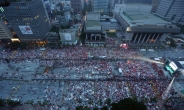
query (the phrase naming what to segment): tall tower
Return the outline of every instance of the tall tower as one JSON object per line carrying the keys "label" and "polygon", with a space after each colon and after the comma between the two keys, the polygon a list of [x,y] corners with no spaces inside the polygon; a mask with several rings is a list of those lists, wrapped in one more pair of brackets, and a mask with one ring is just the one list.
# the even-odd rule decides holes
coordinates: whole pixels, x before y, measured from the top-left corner
{"label": "tall tower", "polygon": [[16,33],[20,40],[25,41],[37,41],[45,39],[45,35],[50,29],[49,21],[48,20],[46,16],[46,13],[44,9],[43,4],[41,0],[10,0],[10,6],[6,7],[4,7],[4,13],[9,23],[13,29]]}
{"label": "tall tower", "polygon": [[82,12],[82,10],[84,6],[84,1],[86,0],[69,0],[71,1],[71,5],[73,9],[74,14],[75,13]]}
{"label": "tall tower", "polygon": [[167,20],[169,20],[177,22],[181,19],[184,13],[184,0],[161,0],[161,1],[157,9],[155,14]]}
{"label": "tall tower", "polygon": [[99,12],[108,12],[108,10],[109,0],[94,0],[94,11]]}

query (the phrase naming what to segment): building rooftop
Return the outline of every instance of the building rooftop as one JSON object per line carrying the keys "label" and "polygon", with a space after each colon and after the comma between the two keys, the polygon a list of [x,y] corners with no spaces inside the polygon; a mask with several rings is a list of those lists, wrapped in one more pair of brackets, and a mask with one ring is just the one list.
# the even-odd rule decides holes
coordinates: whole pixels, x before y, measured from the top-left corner
{"label": "building rooftop", "polygon": [[100,20],[100,13],[96,12],[91,12],[86,15],[87,20]]}
{"label": "building rooftop", "polygon": [[92,27],[101,26],[100,21],[92,20],[88,21],[86,21],[86,27]]}
{"label": "building rooftop", "polygon": [[142,12],[138,11],[137,12],[133,11],[134,12],[124,12],[123,15],[126,19],[125,19],[128,24],[129,22],[130,26],[131,24],[148,25],[163,24],[170,24],[172,23],[167,21],[163,19],[161,19],[161,18],[154,15],[146,12]]}

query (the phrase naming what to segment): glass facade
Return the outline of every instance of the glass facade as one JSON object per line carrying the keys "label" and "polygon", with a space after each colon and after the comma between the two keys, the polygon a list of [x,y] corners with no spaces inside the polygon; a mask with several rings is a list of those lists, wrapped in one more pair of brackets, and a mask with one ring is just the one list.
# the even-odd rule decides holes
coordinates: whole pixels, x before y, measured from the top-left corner
{"label": "glass facade", "polygon": [[[41,0],[35,0],[37,1],[21,2],[12,2],[11,1],[10,6],[4,8],[4,13],[9,23],[12,27],[13,29],[17,34],[21,41],[22,40],[41,40],[45,39],[45,35],[50,29],[50,27],[48,19],[47,19],[45,11]],[[24,33],[23,31],[30,31],[31,29],[32,33],[33,34],[27,34],[26,32]],[[29,28],[29,29],[27,28],[28,26]]]}
{"label": "glass facade", "polygon": [[108,12],[108,8],[109,0],[94,0],[94,11],[101,12]]}

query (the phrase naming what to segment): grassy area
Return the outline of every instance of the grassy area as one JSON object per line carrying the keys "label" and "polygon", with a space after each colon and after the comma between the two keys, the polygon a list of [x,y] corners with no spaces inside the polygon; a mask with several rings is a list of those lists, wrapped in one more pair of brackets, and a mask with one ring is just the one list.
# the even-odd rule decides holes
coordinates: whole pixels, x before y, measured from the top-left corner
{"label": "grassy area", "polygon": [[115,32],[106,32],[106,34],[110,37],[116,37],[116,36]]}

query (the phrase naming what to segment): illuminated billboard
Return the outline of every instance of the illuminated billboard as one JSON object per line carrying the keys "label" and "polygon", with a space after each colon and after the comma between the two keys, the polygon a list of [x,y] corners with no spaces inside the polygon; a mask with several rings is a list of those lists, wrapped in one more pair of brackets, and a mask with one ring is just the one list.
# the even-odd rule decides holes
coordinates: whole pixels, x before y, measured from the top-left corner
{"label": "illuminated billboard", "polygon": [[176,63],[172,62],[168,65],[175,71],[179,68],[174,64]]}
{"label": "illuminated billboard", "polygon": [[32,30],[31,30],[30,26],[18,26],[22,33],[23,34],[33,34]]}

